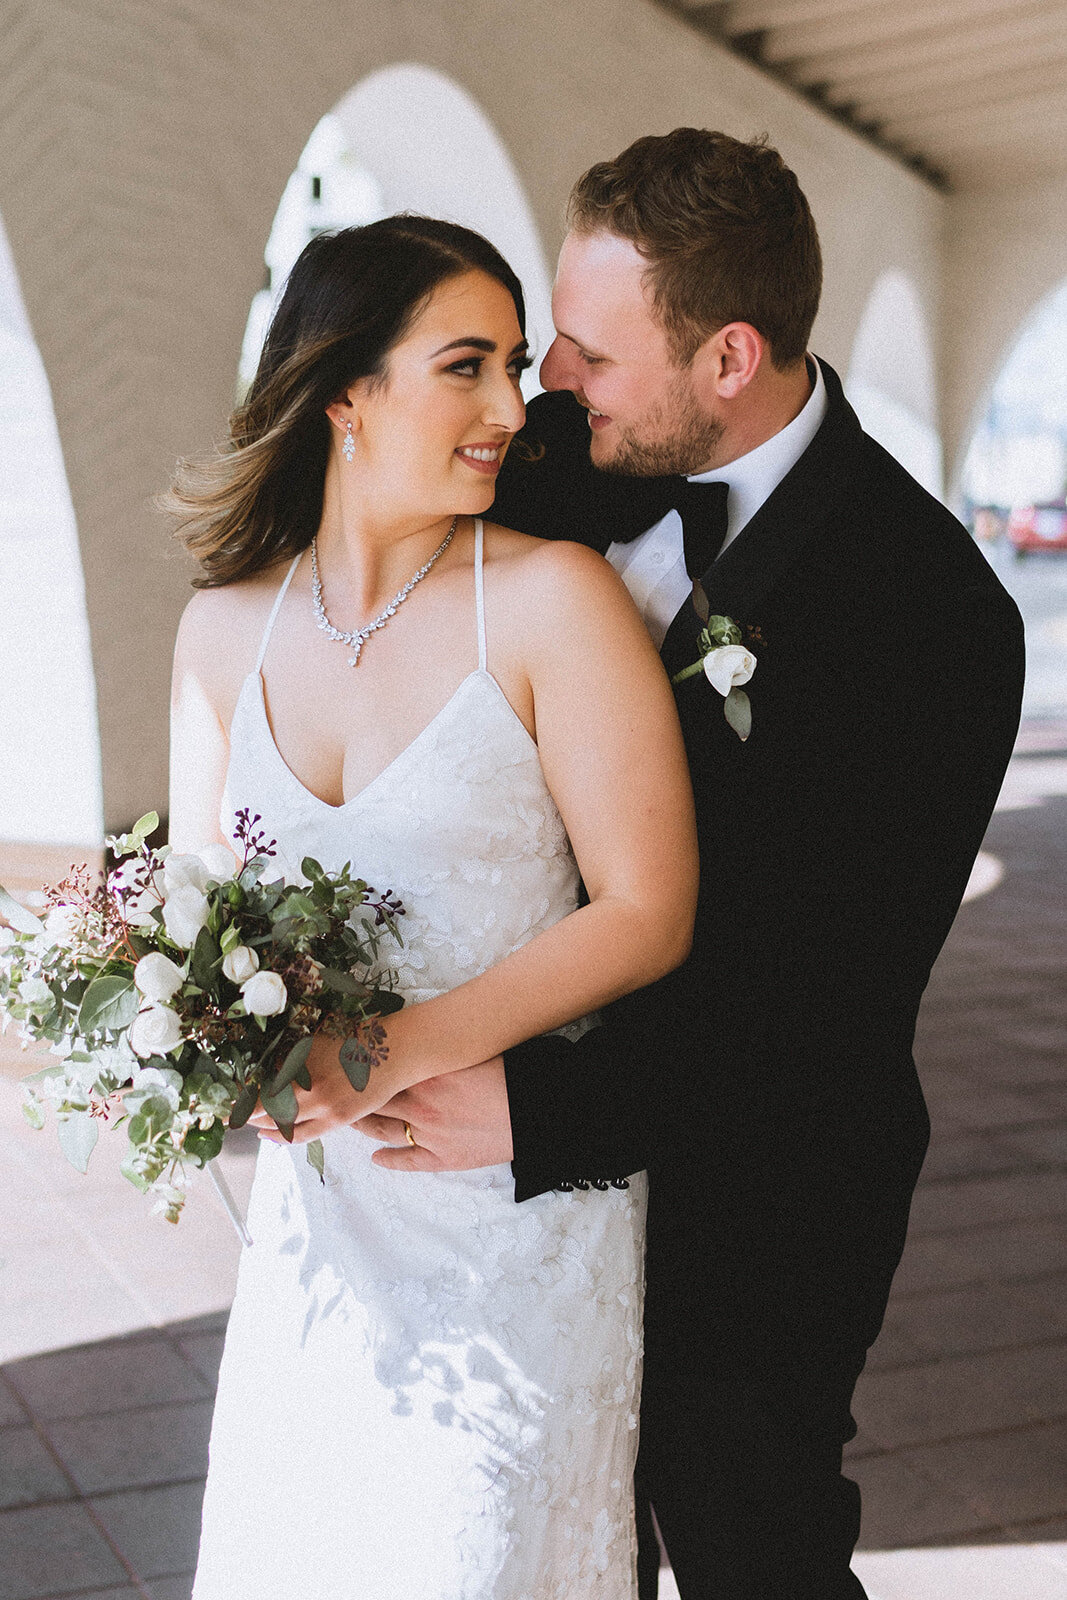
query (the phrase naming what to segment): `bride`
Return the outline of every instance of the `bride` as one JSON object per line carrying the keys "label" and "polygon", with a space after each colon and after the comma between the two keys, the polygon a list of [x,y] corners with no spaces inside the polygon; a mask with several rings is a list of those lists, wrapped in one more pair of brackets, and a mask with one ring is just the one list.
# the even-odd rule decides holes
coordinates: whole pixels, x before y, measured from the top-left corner
{"label": "bride", "polygon": [[[298,878],[303,857],[354,870],[404,901],[403,944],[382,950],[409,1004],[387,1022],[387,1052],[362,1095],[350,1088],[331,1038],[317,1036],[292,1148],[260,1113],[261,1149],[216,1404],[194,1600],[569,1600],[636,1596],[632,1493],[640,1367],[644,1177],[515,1204],[509,1166],[455,1174],[393,1174],[374,1161],[375,1146],[350,1125],[404,1089],[555,1028],[591,1026],[596,1008],[661,976],[687,954],[698,874],[691,797],[671,693],[647,632],[610,566],[579,545],[538,541],[483,521],[503,456],[524,415],[518,379],[527,362],[521,285],[483,238],[448,222],[401,216],[312,240],[293,270],[226,454],[180,472],[169,502],[205,572],[181,622],[174,667],[172,841],[179,850],[233,837],[236,811],[249,806],[278,847],[277,871]],[[316,1137],[325,1143],[324,1184],[298,1146]]]}

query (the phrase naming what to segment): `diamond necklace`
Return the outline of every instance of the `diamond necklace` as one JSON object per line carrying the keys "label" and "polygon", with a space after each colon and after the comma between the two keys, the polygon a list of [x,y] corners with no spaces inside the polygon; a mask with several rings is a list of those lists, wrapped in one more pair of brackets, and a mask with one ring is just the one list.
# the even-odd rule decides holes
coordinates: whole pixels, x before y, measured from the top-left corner
{"label": "diamond necklace", "polygon": [[317,562],[317,536],[313,536],[311,543],[312,583],[313,602],[319,628],[327,633],[330,638],[344,643],[355,651],[348,664],[356,667],[363,646],[371,634],[384,626],[415,587],[426,575],[452,542],[458,522],[458,513],[453,519],[445,538],[430,558],[397,593],[375,619],[361,629],[346,632],[338,629],[330,622],[325,609],[322,596],[322,585]]}

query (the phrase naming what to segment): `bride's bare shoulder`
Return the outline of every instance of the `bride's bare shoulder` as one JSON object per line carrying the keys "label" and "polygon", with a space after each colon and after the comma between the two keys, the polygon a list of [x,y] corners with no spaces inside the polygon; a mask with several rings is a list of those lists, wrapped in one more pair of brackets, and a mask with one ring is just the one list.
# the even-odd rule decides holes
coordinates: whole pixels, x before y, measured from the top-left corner
{"label": "bride's bare shoulder", "polygon": [[501,574],[508,586],[524,603],[569,602],[587,604],[591,601],[611,602],[625,595],[625,589],[613,568],[599,553],[575,541],[537,538],[495,525],[486,524],[486,553],[489,560],[500,565]]}
{"label": "bride's bare shoulder", "polygon": [[175,648],[175,671],[195,676],[214,703],[231,701],[241,682],[253,668],[258,647],[272,605],[288,566],[282,561],[244,579],[221,586],[197,589],[186,605],[180,621]]}

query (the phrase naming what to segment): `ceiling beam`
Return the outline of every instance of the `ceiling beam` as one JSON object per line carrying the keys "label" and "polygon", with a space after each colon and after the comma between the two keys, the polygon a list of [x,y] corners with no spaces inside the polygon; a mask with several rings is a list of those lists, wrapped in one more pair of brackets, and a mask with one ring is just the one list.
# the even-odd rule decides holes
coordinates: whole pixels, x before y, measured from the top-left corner
{"label": "ceiling beam", "polygon": [[731,35],[746,34],[782,26],[820,22],[840,16],[845,13],[884,6],[886,0],[734,0],[725,10],[724,30]]}
{"label": "ceiling beam", "polygon": [[1020,5],[1009,0],[928,0],[924,3],[884,5],[832,17],[809,25],[784,26],[770,30],[762,42],[761,56],[767,63],[776,64],[813,56],[879,48],[887,44],[936,33],[958,37],[975,22],[992,21],[1011,26],[1024,13],[1048,15],[1063,8],[1046,0],[1036,0]]}
{"label": "ceiling beam", "polygon": [[932,108],[926,113],[881,124],[879,130],[884,138],[926,148],[928,141],[943,134],[967,140],[970,136],[988,128],[1026,125],[1041,129],[1053,122],[1067,118],[1067,96],[1062,85],[1053,90],[1037,95],[980,101],[965,109]]}
{"label": "ceiling beam", "polygon": [[983,126],[966,129],[931,130],[922,137],[922,152],[930,159],[945,161],[952,157],[972,158],[984,151],[1014,145],[1047,147],[1067,133],[1067,107],[1061,105],[1055,113],[1044,112],[1041,116],[1004,115]]}
{"label": "ceiling beam", "polygon": [[842,53],[826,53],[790,62],[787,76],[800,83],[834,85],[835,91],[861,93],[879,83],[899,82],[902,75],[936,61],[945,62],[997,52],[997,60],[1006,66],[1012,65],[1012,51],[1038,41],[1059,48],[1067,37],[1067,13],[1058,4],[1054,12],[1044,9],[1041,14],[996,21],[957,32],[924,35],[890,48]]}
{"label": "ceiling beam", "polygon": [[936,61],[924,71],[917,70],[858,96],[835,84],[828,87],[824,95],[827,105],[853,108],[872,120],[884,120],[929,108],[932,98],[940,105],[968,105],[976,97],[983,98],[1005,87],[1023,93],[1056,85],[1067,72],[1067,39],[1056,49],[1041,41],[1015,54],[1011,68],[1002,67],[999,56],[992,60],[985,54],[946,63]]}

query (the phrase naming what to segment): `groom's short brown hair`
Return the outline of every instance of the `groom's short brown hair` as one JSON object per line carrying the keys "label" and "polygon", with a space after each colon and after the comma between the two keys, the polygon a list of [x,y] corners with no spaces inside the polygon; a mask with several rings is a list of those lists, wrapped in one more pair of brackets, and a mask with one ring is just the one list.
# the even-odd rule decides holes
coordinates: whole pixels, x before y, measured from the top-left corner
{"label": "groom's short brown hair", "polygon": [[767,340],[773,365],[782,370],[803,358],[818,306],[822,276],[819,240],[808,204],[794,174],[764,137],[742,142],[720,132],[680,127],[667,135],[641,137],[613,160],[596,163],[575,184],[568,207],[568,225],[579,234],[605,230],[630,240],[649,261],[648,280],[675,359],[685,365],[713,332],[731,321],[749,322]]}

